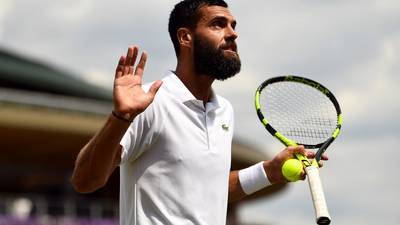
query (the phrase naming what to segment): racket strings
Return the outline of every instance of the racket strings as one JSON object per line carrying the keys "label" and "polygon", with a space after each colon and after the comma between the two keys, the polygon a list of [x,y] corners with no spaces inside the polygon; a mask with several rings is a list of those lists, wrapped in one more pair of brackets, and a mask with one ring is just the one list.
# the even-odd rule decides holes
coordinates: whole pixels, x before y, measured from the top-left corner
{"label": "racket strings", "polygon": [[295,130],[289,130],[285,133],[284,134],[285,136],[298,137],[314,138],[323,139],[325,140],[329,135],[329,133],[327,132],[322,131],[298,129],[293,129]]}
{"label": "racket strings", "polygon": [[272,127],[282,134],[298,143],[314,145],[324,142],[327,138],[331,136],[336,127],[337,121],[337,115],[335,107],[329,98],[314,88],[300,83],[292,82],[281,82],[268,85],[262,91],[260,97],[260,103],[262,112]]}

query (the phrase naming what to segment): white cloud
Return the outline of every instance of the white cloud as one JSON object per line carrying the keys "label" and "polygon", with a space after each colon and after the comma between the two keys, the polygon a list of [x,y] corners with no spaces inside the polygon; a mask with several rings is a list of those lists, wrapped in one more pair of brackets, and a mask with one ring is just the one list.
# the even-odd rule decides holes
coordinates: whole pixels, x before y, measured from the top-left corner
{"label": "white cloud", "polygon": [[49,9],[48,11],[51,18],[55,20],[59,20],[60,23],[72,25],[79,26],[79,23],[89,16],[95,5],[97,1],[91,0],[72,0],[68,1],[53,1],[49,2]]}
{"label": "white cloud", "polygon": [[398,12],[399,9],[400,11],[400,6],[398,1],[396,0],[375,0],[374,2],[377,8],[378,9],[384,11]]}
{"label": "white cloud", "polygon": [[[14,6],[4,22],[4,32],[2,45],[12,50],[34,57],[39,58],[50,63],[72,71],[78,74],[84,73],[93,67],[105,74],[113,74],[115,65],[120,55],[125,53],[127,46],[133,44],[138,44],[149,52],[150,60],[160,61],[167,59],[166,54],[173,55],[172,44],[170,44],[167,28],[168,14],[174,3],[166,1],[148,0],[145,5],[132,1],[121,0],[100,3],[92,0],[78,1],[53,1],[49,0],[33,1],[14,0]],[[147,70],[155,77],[161,73],[148,66]],[[170,58],[174,62],[174,57]]]}
{"label": "white cloud", "polygon": [[3,35],[4,29],[4,25],[5,21],[11,10],[12,6],[12,1],[10,0],[4,0],[0,1],[0,40],[1,40]]}
{"label": "white cloud", "polygon": [[381,41],[380,51],[372,60],[359,64],[355,64],[348,73],[350,76],[345,82],[350,81],[350,85],[344,85],[338,98],[342,100],[343,108],[348,112],[348,121],[353,124],[357,124],[361,123],[370,122],[382,123],[382,121],[390,121],[396,123],[396,118],[399,118],[400,102],[397,100],[400,99],[400,93],[396,91],[400,81],[400,77],[398,76],[399,68],[398,61],[400,57],[400,35],[394,37],[390,37]]}

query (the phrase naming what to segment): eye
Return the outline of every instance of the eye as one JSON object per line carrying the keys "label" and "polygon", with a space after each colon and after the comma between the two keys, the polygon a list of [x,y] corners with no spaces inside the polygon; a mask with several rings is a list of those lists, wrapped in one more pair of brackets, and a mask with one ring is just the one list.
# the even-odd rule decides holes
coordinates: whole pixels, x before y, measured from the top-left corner
{"label": "eye", "polygon": [[216,22],[215,20],[212,24],[212,27],[219,28],[224,28],[226,25],[226,23],[222,21],[218,20]]}
{"label": "eye", "polygon": [[231,25],[232,29],[235,30],[236,28],[236,24],[237,26],[236,22],[233,22]]}

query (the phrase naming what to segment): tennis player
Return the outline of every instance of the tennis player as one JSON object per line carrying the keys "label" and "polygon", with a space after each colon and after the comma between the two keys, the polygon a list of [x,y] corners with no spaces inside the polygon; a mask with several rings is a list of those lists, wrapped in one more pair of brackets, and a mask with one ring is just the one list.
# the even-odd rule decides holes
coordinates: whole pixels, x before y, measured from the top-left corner
{"label": "tennis player", "polygon": [[234,127],[233,111],[230,103],[225,99],[215,94],[212,88],[213,80],[225,80],[240,72],[241,64],[235,40],[238,36],[235,30],[236,22],[224,0],[184,0],[176,5],[170,15],[169,31],[177,57],[176,70],[167,71],[162,79],[146,85],[142,85],[142,78],[148,53],[143,52],[137,62],[139,49],[136,45],[129,47],[127,54],[121,57],[116,69],[113,92],[114,108],[105,124],[80,152],[77,158],[72,178],[72,183],[77,191],[83,193],[93,192],[105,185],[109,177],[116,168],[120,167],[120,225],[154,225],[163,224],[178,225],[185,224],[208,225],[221,225],[226,224],[227,202],[238,200],[273,183],[287,182],[281,173],[281,164],[296,153],[302,153],[312,157],[312,153],[306,153],[303,147],[291,147],[284,150],[271,160],[261,162],[243,170],[230,172],[231,160],[231,145]]}

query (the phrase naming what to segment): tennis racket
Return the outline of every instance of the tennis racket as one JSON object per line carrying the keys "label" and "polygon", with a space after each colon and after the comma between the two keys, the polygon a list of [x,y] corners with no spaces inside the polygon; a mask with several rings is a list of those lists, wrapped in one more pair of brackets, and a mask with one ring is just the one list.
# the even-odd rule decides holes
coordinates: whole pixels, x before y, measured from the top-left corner
{"label": "tennis racket", "polygon": [[342,116],[340,107],[334,95],[325,87],[317,82],[303,77],[293,76],[279,76],[266,80],[258,87],[255,97],[255,104],[258,116],[260,120],[269,133],[275,137],[286,146],[293,146],[302,145],[307,149],[318,149],[315,157],[311,162],[304,156],[296,153],[296,157],[303,163],[307,176],[316,216],[316,223],[321,225],[330,224],[331,219],[328,210],[319,174],[318,163],[322,155],[330,144],[336,139],[340,132],[342,121]]}

